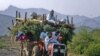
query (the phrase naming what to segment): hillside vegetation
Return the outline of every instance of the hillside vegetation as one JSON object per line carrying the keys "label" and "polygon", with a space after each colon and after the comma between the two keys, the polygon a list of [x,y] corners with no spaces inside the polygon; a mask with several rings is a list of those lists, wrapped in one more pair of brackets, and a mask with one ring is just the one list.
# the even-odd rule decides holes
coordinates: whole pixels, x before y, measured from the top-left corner
{"label": "hillside vegetation", "polygon": [[6,36],[0,36],[0,49],[5,48],[9,48],[10,46],[10,38]]}
{"label": "hillside vegetation", "polygon": [[71,41],[68,45],[68,49],[70,52],[74,52],[74,53],[86,56],[100,56],[100,29],[95,29],[91,31],[89,31],[85,28],[84,28],[82,29],[81,29],[79,33],[77,33],[73,36],[72,43]]}

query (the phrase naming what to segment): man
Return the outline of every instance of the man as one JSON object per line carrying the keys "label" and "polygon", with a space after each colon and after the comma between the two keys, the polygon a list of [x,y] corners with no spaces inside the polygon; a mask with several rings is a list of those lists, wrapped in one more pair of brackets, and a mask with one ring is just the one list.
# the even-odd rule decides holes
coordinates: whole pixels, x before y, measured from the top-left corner
{"label": "man", "polygon": [[49,15],[48,13],[46,20],[50,23],[54,23],[55,25],[55,19],[54,14],[54,10],[51,10]]}
{"label": "man", "polygon": [[28,56],[31,56],[32,54],[32,48],[34,47],[33,42],[34,41],[38,40],[33,36],[33,35],[31,31],[29,31],[26,33],[27,39],[28,37],[29,43],[27,45],[28,52]]}
{"label": "man", "polygon": [[48,49],[47,48],[49,43],[57,43],[58,45],[59,41],[58,43],[57,39],[59,32],[58,31],[56,32],[54,37],[52,37],[52,32],[48,33],[48,35],[45,39],[45,46],[47,52]]}
{"label": "man", "polygon": [[60,32],[58,31],[53,31],[52,34],[52,38],[55,38],[57,40],[60,35]]}
{"label": "man", "polygon": [[21,40],[21,36],[26,35],[21,31],[17,31],[16,36],[16,41]]}
{"label": "man", "polygon": [[48,31],[47,33],[45,29],[41,32],[40,37],[40,38],[44,43],[46,36],[47,38]]}
{"label": "man", "polygon": [[60,32],[58,31],[54,31],[53,33],[52,31],[52,36],[49,40],[49,43],[57,43],[58,44],[59,43],[58,40],[57,40],[60,34]]}

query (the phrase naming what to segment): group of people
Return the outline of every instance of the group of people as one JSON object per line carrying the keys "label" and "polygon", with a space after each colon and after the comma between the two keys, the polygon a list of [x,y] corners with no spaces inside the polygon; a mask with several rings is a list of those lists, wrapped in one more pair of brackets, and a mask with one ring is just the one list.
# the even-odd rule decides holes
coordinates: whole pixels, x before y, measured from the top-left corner
{"label": "group of people", "polygon": [[[27,32],[27,33],[24,33],[20,31],[17,33],[17,36],[16,36],[16,41],[20,41],[24,43],[24,41],[28,40],[27,48],[30,54],[32,51],[33,46],[35,45],[33,43],[35,41],[39,42],[41,39],[42,41],[45,51],[48,51],[48,46],[49,44],[62,44],[62,42],[61,41],[63,40],[63,36],[61,35],[60,31],[52,31],[52,32],[48,32],[44,29],[42,32],[40,32],[40,37],[39,40],[37,41],[36,37],[34,37],[34,34],[32,34],[32,32]],[[31,54],[30,55],[31,55]]]}
{"label": "group of people", "polygon": [[[38,39],[42,40],[42,41],[44,44],[46,51],[48,51],[48,45],[49,43],[53,43],[60,44],[62,39],[63,39],[61,33],[58,31],[47,32],[44,28],[42,32],[40,32],[40,38]],[[29,41],[29,45],[27,46],[31,47],[31,44],[34,42],[32,41],[37,41],[35,38],[37,37],[32,37],[35,35],[31,33],[33,32],[29,32],[25,33],[20,31],[18,31],[16,35],[16,40],[18,41],[19,40],[23,42],[23,41],[28,39]],[[50,15],[49,13],[46,19],[48,22],[56,24],[55,23],[54,10],[51,10]],[[30,47],[29,49],[31,49]]]}
{"label": "group of people", "polygon": [[40,38],[42,41],[43,41],[45,45],[46,51],[48,50],[48,44],[51,43],[60,44],[61,42],[62,37],[60,32],[58,31],[48,32],[45,30],[44,29],[42,33],[41,31]]}

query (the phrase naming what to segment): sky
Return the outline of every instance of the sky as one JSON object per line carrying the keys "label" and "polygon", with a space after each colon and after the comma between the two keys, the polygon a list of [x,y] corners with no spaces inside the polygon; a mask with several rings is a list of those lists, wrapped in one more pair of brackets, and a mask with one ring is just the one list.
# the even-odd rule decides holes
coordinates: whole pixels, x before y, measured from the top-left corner
{"label": "sky", "polygon": [[94,17],[100,16],[100,0],[0,0],[0,11],[7,9],[10,5],[16,6],[16,7],[25,9],[28,8],[42,8],[50,10],[54,9],[56,11],[63,14],[68,15],[77,15],[91,17],[91,18]]}

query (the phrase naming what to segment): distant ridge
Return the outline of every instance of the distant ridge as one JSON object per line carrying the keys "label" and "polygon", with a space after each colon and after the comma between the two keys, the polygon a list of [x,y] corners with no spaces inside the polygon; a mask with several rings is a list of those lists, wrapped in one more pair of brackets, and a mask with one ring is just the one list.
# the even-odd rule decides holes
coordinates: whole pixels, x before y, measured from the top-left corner
{"label": "distant ridge", "polygon": [[12,24],[12,19],[15,20],[15,18],[7,15],[4,15],[0,14],[0,35],[2,35],[2,36],[6,34],[8,31],[7,27],[10,27]]}
{"label": "distant ridge", "polygon": [[[48,14],[49,12],[49,10],[42,8],[30,8],[24,9],[20,8],[10,5],[6,10],[2,11],[0,11],[0,35],[3,34],[4,34],[8,31],[7,28],[9,26],[11,26],[11,19],[14,19],[15,20],[16,9],[17,10],[21,12],[21,17],[24,17],[25,12],[28,12],[28,16],[29,18],[32,12],[36,12],[36,13],[41,15],[44,14]],[[57,18],[61,20],[64,19],[66,19],[66,16],[69,16],[69,20],[72,16],[73,17],[74,23],[76,28],[84,26],[91,28],[100,28],[100,16],[93,18],[89,18],[85,16],[73,15],[67,15],[61,14],[55,11],[55,15],[59,15],[58,16]],[[2,34],[2,32],[3,32],[3,33]]]}

